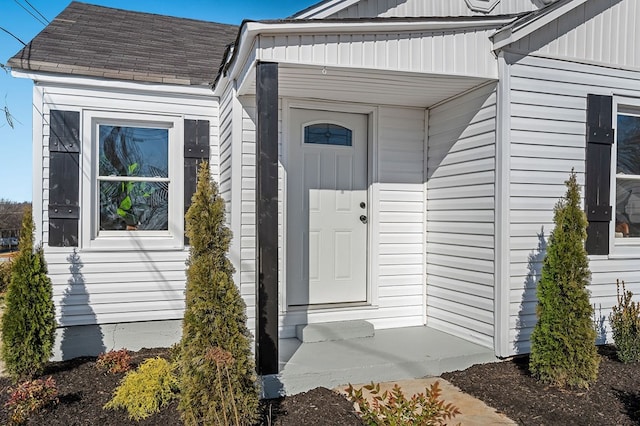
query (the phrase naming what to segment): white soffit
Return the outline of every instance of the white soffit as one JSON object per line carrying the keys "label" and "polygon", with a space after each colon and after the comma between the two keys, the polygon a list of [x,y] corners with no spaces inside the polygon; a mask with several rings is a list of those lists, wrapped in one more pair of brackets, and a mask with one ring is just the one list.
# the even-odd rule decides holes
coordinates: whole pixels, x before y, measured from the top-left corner
{"label": "white soffit", "polygon": [[[279,95],[285,97],[300,97],[344,102],[404,106],[426,108],[493,80],[476,77],[411,73],[407,72],[387,72],[378,70],[296,65],[279,63]],[[239,94],[255,95],[255,74],[254,72]]]}

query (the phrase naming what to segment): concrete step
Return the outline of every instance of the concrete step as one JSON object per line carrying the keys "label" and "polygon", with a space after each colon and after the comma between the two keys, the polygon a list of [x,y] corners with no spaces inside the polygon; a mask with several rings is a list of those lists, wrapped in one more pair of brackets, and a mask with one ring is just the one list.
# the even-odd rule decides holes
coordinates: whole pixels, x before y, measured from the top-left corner
{"label": "concrete step", "polygon": [[352,321],[342,321],[313,324],[301,325],[296,326],[296,336],[302,343],[307,343],[344,340],[370,337],[374,337],[374,328],[371,323],[363,320],[356,320]]}

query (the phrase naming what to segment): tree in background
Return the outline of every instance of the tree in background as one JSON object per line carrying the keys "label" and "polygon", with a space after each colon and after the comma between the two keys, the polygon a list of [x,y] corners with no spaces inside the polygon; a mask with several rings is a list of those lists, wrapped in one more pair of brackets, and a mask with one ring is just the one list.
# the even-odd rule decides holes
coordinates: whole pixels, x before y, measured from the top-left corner
{"label": "tree in background", "polygon": [[232,278],[234,269],[227,257],[232,232],[225,225],[224,201],[219,195],[216,183],[211,180],[207,162],[202,162],[199,170],[197,189],[192,199],[192,204],[186,215],[186,233],[191,244],[189,258],[187,262],[186,307],[183,323],[183,331],[178,356],[181,416],[186,425],[250,425],[256,421],[258,401],[255,370],[251,348],[251,336],[246,324],[246,306]]}
{"label": "tree in background", "polygon": [[587,254],[584,246],[587,222],[586,216],[580,206],[581,196],[575,172],[572,171],[569,180],[565,182],[567,189],[566,195],[558,201],[554,209],[554,219],[555,227],[550,236],[537,291],[538,303],[537,311],[538,321],[531,336],[531,351],[529,367],[533,376],[545,383],[561,386],[569,386],[586,388],[596,380],[599,364],[599,358],[595,344],[596,332],[592,321],[593,309],[589,299],[589,293],[586,287],[590,281],[590,274]]}
{"label": "tree in background", "polygon": [[31,207],[24,210],[18,254],[13,263],[11,278],[6,297],[6,304],[1,322],[2,340],[2,349],[0,353],[9,374],[16,380],[28,378],[40,373],[52,354],[56,324],[55,319],[55,310],[52,297],[52,285],[48,276],[42,248],[34,248],[34,226]]}
{"label": "tree in background", "polygon": [[26,208],[30,206],[30,203],[24,202],[16,202],[0,198],[0,237],[7,237],[17,235],[17,232],[20,228],[23,214]]}

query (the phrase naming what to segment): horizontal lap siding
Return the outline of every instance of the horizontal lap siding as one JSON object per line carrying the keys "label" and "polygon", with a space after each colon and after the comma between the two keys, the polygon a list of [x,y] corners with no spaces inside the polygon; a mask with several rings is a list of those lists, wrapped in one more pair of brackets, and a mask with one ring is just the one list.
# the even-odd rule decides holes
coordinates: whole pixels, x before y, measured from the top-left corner
{"label": "horizontal lap siding", "polygon": [[495,123],[496,105],[495,85],[487,85],[434,108],[429,112],[429,132],[427,156],[427,322],[431,326],[489,347],[493,347],[494,256]]}
{"label": "horizontal lap siding", "polygon": [[[545,245],[553,228],[553,207],[566,191],[564,183],[573,167],[577,173],[579,184],[584,185],[585,160],[586,100],[588,93],[607,94],[619,92],[640,95],[640,75],[632,72],[530,56],[511,66],[511,112],[510,233],[510,337],[514,354],[529,352],[529,338],[536,321],[536,285],[539,280]],[[640,289],[638,270],[640,251],[639,247],[634,254],[615,259],[604,256],[591,256],[590,261],[592,280],[589,288],[598,320],[608,318],[610,309],[616,302],[616,278],[625,279],[636,292]]]}
{"label": "horizontal lap siding", "polygon": [[[464,0],[434,0],[430,1],[424,0],[363,0],[329,17],[336,18],[381,17],[422,17],[435,16],[450,17],[454,16],[487,15],[484,13],[473,12]],[[490,13],[490,15],[510,14],[531,11],[537,9],[532,0],[501,0]],[[478,4],[482,4],[485,0],[481,0]]]}
{"label": "horizontal lap siding", "polygon": [[[52,284],[58,324],[64,326],[176,319],[182,318],[184,310],[185,264],[188,254],[188,250],[121,251],[115,250],[89,251],[78,248],[75,252],[70,248],[48,247],[49,148],[49,113],[50,109],[80,111],[87,109],[101,111],[181,115],[189,119],[210,120],[211,162],[212,175],[217,178],[219,172],[218,151],[218,106],[215,98],[211,97],[155,93],[149,91],[117,90],[42,86],[43,97],[42,120],[42,204],[34,207],[34,218],[43,217],[41,232],[35,237],[43,243]],[[81,200],[81,209],[90,208],[88,200]],[[83,174],[91,173],[87,169]]]}
{"label": "horizontal lap siding", "polygon": [[[424,315],[423,296],[425,263],[424,254],[424,123],[425,113],[424,109],[412,109],[380,107],[378,115],[378,151],[377,156],[378,184],[374,185],[378,200],[378,227],[371,226],[372,238],[378,241],[377,259],[372,259],[377,268],[378,276],[373,278],[372,284],[378,286],[378,310],[369,314],[369,319],[381,327],[390,327],[408,324],[422,324]],[[399,307],[404,307],[405,311],[397,312]]]}

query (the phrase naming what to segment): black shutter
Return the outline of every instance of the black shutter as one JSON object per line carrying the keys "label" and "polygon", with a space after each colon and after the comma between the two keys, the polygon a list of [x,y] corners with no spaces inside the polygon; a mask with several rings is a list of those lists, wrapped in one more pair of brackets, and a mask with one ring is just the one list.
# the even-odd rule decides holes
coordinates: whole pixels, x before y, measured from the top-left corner
{"label": "black shutter", "polygon": [[48,207],[49,225],[49,236],[48,245],[54,247],[78,247],[79,201],[79,155],[80,151],[79,128],[80,112],[70,111],[50,110],[49,161],[49,203]]}
{"label": "black shutter", "polygon": [[609,238],[612,209],[610,202],[611,151],[614,140],[612,100],[612,96],[593,95],[589,94],[587,100],[586,172],[585,191],[585,208],[588,221],[586,247],[588,254],[599,255],[609,254]]}
{"label": "black shutter", "polygon": [[[184,120],[184,213],[186,213],[191,204],[191,199],[196,189],[198,168],[201,161],[209,161],[209,149],[210,141],[209,136],[210,128],[208,120]],[[185,245],[190,244],[185,234]]]}

